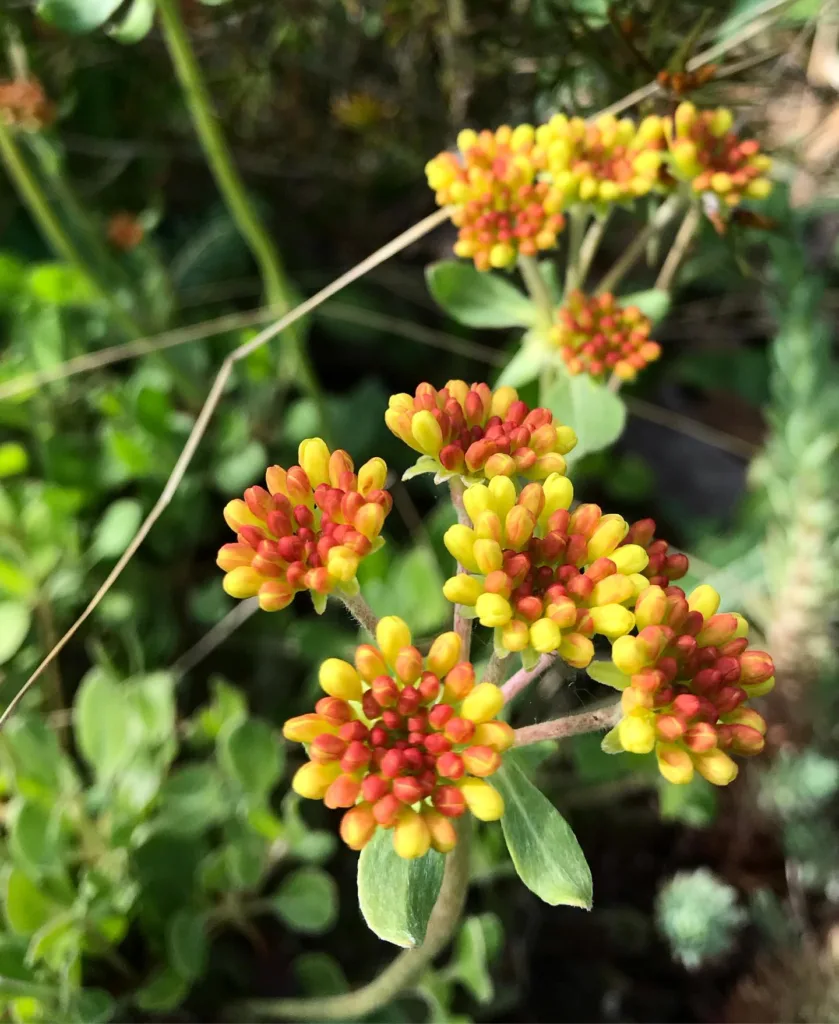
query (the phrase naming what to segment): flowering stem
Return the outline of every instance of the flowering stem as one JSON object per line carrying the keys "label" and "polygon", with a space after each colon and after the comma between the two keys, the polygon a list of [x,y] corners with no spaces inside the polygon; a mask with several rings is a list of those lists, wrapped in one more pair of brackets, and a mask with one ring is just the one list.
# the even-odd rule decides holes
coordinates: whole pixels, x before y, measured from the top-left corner
{"label": "flowering stem", "polygon": [[233,1009],[238,1020],[260,1017],[299,1020],[357,1020],[382,1007],[415,982],[450,941],[462,915],[469,884],[469,851],[471,826],[468,821],[458,829],[458,842],[453,851],[447,855],[441,889],[429,920],[424,942],[420,947],[404,951],[371,983],[346,995],[308,999],[274,999],[250,1000]]}
{"label": "flowering stem", "polygon": [[596,294],[612,292],[644,251],[650,239],[656,235],[671,221],[683,204],[683,198],[677,195],[669,198],[660,206],[643,230],[639,232],[597,287]]}
{"label": "flowering stem", "polygon": [[[472,632],[472,619],[463,614],[462,606],[455,604],[453,628],[461,639],[461,660],[468,660],[470,655]],[[471,521],[464,505],[463,498],[465,487],[462,480],[458,477],[453,477],[450,481],[450,494],[453,505],[457,513],[458,521],[461,525],[472,526]],[[466,573],[464,567],[458,563],[457,568],[457,573]]]}
{"label": "flowering stem", "polygon": [[540,658],[535,667],[531,669],[521,669],[512,676],[501,688],[505,701],[508,702],[532,682],[545,672],[556,659],[556,654],[544,654]]}
{"label": "flowering stem", "polygon": [[586,712],[575,714],[525,727],[515,730],[515,746],[524,746],[551,739],[558,739],[612,728],[620,720],[622,713],[621,703],[618,702]]}
{"label": "flowering stem", "polygon": [[587,231],[580,247],[576,277],[576,287],[584,289],[587,276],[603,236],[611,214],[611,207],[605,214],[595,218]]}
{"label": "flowering stem", "polygon": [[540,271],[538,263],[535,257],[520,254],[518,258],[518,265],[527,290],[537,310],[540,325],[546,330],[550,329],[553,320],[554,302]]}
{"label": "flowering stem", "polygon": [[582,279],[580,271],[580,256],[584,235],[586,222],[588,215],[584,208],[573,206],[570,211],[569,219],[568,252],[565,281],[565,295],[579,286]]}
{"label": "flowering stem", "polygon": [[677,233],[672,246],[662,266],[654,287],[667,292],[671,287],[680,265],[699,227],[701,219],[701,211],[698,203],[694,203],[688,210]]}
{"label": "flowering stem", "polygon": [[490,682],[497,685],[503,678],[507,659],[500,657],[495,651],[491,657],[486,669],[483,674],[483,681]]}
{"label": "flowering stem", "polygon": [[351,596],[344,593],[338,593],[337,595],[352,617],[375,639],[378,619],[362,595],[358,594]]}
{"label": "flowering stem", "polygon": [[[157,0],[163,36],[182,89],[184,98],[209,166],[235,224],[258,264],[268,304],[287,312],[297,304],[286,276],[279,253],[271,238],[260,221],[233,161],[220,126],[221,121],[214,110],[211,98],[180,14],[178,0]],[[327,421],[324,397],[306,351],[302,334],[298,326],[288,331],[289,346],[302,386],[316,404],[324,433]]]}

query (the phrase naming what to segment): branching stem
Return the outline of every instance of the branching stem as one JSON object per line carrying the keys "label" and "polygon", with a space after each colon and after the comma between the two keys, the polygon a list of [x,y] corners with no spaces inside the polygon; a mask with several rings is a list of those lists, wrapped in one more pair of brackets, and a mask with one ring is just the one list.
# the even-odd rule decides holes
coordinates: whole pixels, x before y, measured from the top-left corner
{"label": "branching stem", "polygon": [[506,702],[508,702],[531,683],[542,675],[556,660],[556,654],[543,654],[536,665],[531,669],[522,668],[512,676],[501,688]]}
{"label": "branching stem", "polygon": [[524,746],[551,739],[558,739],[611,728],[620,720],[622,713],[620,701],[600,708],[591,711],[579,713],[517,729],[515,733],[515,746]]}

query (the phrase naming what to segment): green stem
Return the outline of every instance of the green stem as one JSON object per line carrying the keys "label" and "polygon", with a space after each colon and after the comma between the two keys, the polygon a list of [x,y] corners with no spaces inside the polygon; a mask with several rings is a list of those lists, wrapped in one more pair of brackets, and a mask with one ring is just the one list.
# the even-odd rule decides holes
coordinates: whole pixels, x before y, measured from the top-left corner
{"label": "green stem", "polygon": [[644,251],[650,239],[659,233],[675,216],[684,203],[682,196],[674,195],[667,199],[657,210],[646,226],[639,232],[621,256],[601,281],[596,290],[596,295],[613,291]]}
{"label": "green stem", "polygon": [[50,206],[39,184],[23,157],[11,130],[0,117],[0,155],[19,194],[47,242],[57,256],[76,269],[89,283],[98,298],[108,306],[114,319],[125,333],[132,337],[140,336],[143,332],[127,313],[116,303],[91,270]]}
{"label": "green stem", "polygon": [[670,291],[679,268],[700,225],[701,219],[701,209],[698,202],[690,206],[678,230],[672,246],[663,263],[654,287],[661,290]]}
{"label": "green stem", "polygon": [[470,824],[468,820],[459,830],[458,844],[446,858],[444,877],[438,898],[430,917],[423,946],[403,952],[371,983],[345,995],[308,999],[272,999],[250,1000],[235,1009],[238,1019],[251,1019],[258,1017],[298,1020],[359,1020],[390,1002],[419,978],[431,962],[445,947],[453,936],[462,914],[468,889]]}
{"label": "green stem", "polygon": [[[236,226],[258,264],[268,304],[286,312],[294,306],[296,301],[284,271],[278,250],[260,221],[232,159],[210,96],[179,11],[179,0],[157,0],[164,38],[184,95],[194,126],[212,173]],[[327,421],[324,397],[306,351],[301,330],[297,326],[288,330],[290,352],[302,385],[316,404],[325,434]]]}
{"label": "green stem", "polygon": [[605,214],[596,218],[588,229],[580,246],[576,276],[576,286],[584,291],[587,276],[611,215],[611,206]]}
{"label": "green stem", "polygon": [[536,307],[541,326],[548,331],[552,325],[554,309],[554,302],[540,271],[536,258],[531,256],[519,255],[518,263],[521,274],[528,292]]}
{"label": "green stem", "polygon": [[570,209],[568,231],[568,252],[565,281],[565,294],[581,286],[580,259],[580,252],[583,241],[588,214],[583,207],[574,206]]}

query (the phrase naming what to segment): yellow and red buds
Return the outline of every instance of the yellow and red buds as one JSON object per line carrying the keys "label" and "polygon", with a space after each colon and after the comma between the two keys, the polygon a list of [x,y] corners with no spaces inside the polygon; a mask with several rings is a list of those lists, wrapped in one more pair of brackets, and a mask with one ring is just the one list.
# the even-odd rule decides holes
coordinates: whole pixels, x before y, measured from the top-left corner
{"label": "yellow and red buds", "polygon": [[457,137],[457,153],[443,152],[429,162],[425,169],[429,186],[434,190],[438,206],[452,206],[451,220],[460,229],[454,249],[456,256],[471,258],[479,271],[512,265],[519,254],[532,256],[541,250],[553,248],[565,223],[548,183],[537,179],[537,168],[531,156],[535,132],[531,125],[520,125],[514,129],[504,125],[494,132],[462,130]]}
{"label": "yellow and red buds", "polygon": [[340,833],[347,845],[358,851],[371,839],[377,828],[393,828],[394,849],[403,858],[422,857],[431,847],[445,854],[455,846],[457,838],[452,821],[469,809],[482,820],[494,820],[503,814],[503,799],[484,779],[499,769],[503,753],[514,744],[513,730],[495,717],[504,703],[500,689],[492,683],[476,684],[472,663],[459,661],[462,640],[454,631],[438,636],[425,659],[413,645],[410,631],[402,620],[393,616],[380,620],[377,630],[378,648],[365,644],[356,649],[355,666],[336,658],[326,659],[319,671],[319,683],[327,695],[317,702],[315,712],[289,720],[283,730],[288,739],[306,744],[309,760],[296,772],[291,786],[303,797],[322,800],[329,808],[345,808]]}
{"label": "yellow and red buds", "polygon": [[634,605],[638,634],[621,636],[612,646],[612,661],[627,680],[621,698],[624,716],[610,735],[608,745],[641,754],[655,750],[661,773],[670,783],[689,783],[695,771],[716,785],[726,785],[736,777],[737,767],[730,755],[751,756],[763,750],[766,725],[760,713],[744,705],[749,696],[768,692],[774,683],[772,659],[764,652],[747,650],[745,619],[738,615],[718,612],[720,596],[710,585],[698,586],[688,597],[679,587],[652,585],[640,593]]}
{"label": "yellow and red buds", "polygon": [[11,127],[31,132],[37,132],[47,127],[55,120],[56,106],[48,99],[40,82],[32,77],[0,82],[0,118]]}
{"label": "yellow and red buds", "polygon": [[553,473],[565,473],[565,456],[577,442],[573,429],[554,422],[552,413],[544,408],[529,409],[512,387],[502,387],[492,391],[486,383],[467,384],[460,380],[451,380],[439,391],[429,384],[418,385],[414,396],[403,393],[391,396],[385,418],[390,431],[421,455],[418,461],[405,475],[405,480],[419,473],[434,472],[439,480],[460,476],[467,482],[520,475],[532,480],[542,480]]}
{"label": "yellow and red buds", "polygon": [[266,473],[267,489],[259,486],[249,488],[242,499],[230,501],[224,511],[226,522],[237,533],[237,540],[221,547],[216,563],[226,572],[223,583],[226,592],[237,599],[258,596],[261,609],[275,612],[288,606],[298,591],[310,590],[318,610],[322,610],[326,595],[337,588],[350,593],[357,591],[356,572],[360,561],[383,544],[380,533],[392,505],[391,496],[382,487],[387,471],[382,459],[373,459],[361,467],[356,477],[351,457],[341,449],[331,453],[321,438],[313,438],[302,441],[298,454],[300,463],[287,471],[279,466],[269,467]]}
{"label": "yellow and red buds", "polygon": [[635,306],[620,307],[611,293],[588,297],[578,290],[568,294],[564,304],[557,312],[555,326],[551,329],[550,338],[558,348],[570,374],[586,373],[599,380],[612,373],[626,381],[632,381],[647,364],[658,359],[661,353],[660,345],[650,339],[651,321]]}
{"label": "yellow and red buds", "polygon": [[665,127],[669,148],[669,164],[673,175],[678,179],[688,182],[693,193],[714,193],[724,205],[730,208],[736,207],[744,198],[762,199],[769,195],[773,184],[766,175],[771,166],[771,159],[761,152],[759,143],[752,139],[740,140],[732,130],[733,118],[731,111],[724,108],[699,111],[691,102],[683,102],[678,107],[672,120],[667,119]]}
{"label": "yellow and red buds", "polygon": [[[681,553],[668,553],[669,546],[667,541],[655,538],[656,523],[650,518],[633,523],[622,543],[625,547],[641,548],[647,553],[647,566],[632,571],[642,573],[653,586],[665,587],[684,576],[688,569],[688,557]],[[619,548],[615,553],[615,557],[626,557],[624,549]]]}

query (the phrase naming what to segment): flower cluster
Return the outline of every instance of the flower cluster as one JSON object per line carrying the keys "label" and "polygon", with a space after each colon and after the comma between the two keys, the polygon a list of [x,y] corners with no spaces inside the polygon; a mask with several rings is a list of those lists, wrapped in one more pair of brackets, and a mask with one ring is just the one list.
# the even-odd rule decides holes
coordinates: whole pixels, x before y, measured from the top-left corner
{"label": "flower cluster", "polygon": [[648,565],[641,571],[651,584],[666,587],[685,576],[689,567],[689,560],[685,554],[677,552],[669,553],[669,543],[665,540],[655,538],[656,525],[654,519],[648,518],[633,523],[622,543],[639,545],[646,551],[648,558]]}
{"label": "flower cluster", "polygon": [[145,233],[143,225],[137,217],[130,213],[123,211],[112,214],[107,225],[107,239],[115,248],[127,252],[137,247],[143,240]]}
{"label": "flower cluster", "polygon": [[771,165],[771,159],[760,151],[759,143],[753,139],[740,140],[732,130],[733,118],[731,111],[725,108],[700,111],[690,102],[682,102],[671,119],[666,120],[665,127],[671,156],[670,161],[672,172],[676,177],[689,182],[694,193],[711,192],[717,194],[725,204],[731,207],[738,205],[742,198],[765,198],[771,190],[771,182],[765,175]]}
{"label": "flower cluster", "polygon": [[767,693],[774,686],[774,663],[766,652],[747,649],[748,624],[738,613],[718,613],[720,597],[712,587],[703,584],[687,597],[679,587],[650,586],[639,595],[634,608],[638,634],[617,639],[612,647],[612,661],[623,677],[616,684],[623,688],[622,703],[624,717],[604,741],[604,749],[646,753],[655,750],[660,771],[668,781],[681,784],[691,781],[695,771],[716,785],[726,785],[736,777],[738,768],[731,755],[755,755],[763,749],[766,724],[759,712],[745,706],[746,699]]}
{"label": "flower cluster", "polygon": [[298,770],[291,785],[303,798],[322,799],[329,808],[346,808],[340,827],[341,838],[355,851],[364,847],[378,828],[392,829],[395,853],[409,859],[423,856],[431,847],[445,854],[456,846],[457,836],[453,821],[468,810],[480,820],[497,820],[504,812],[503,798],[486,779],[500,767],[502,753],[513,745],[513,729],[496,717],[504,702],[500,689],[492,683],[475,683],[475,672],[470,662],[460,662],[461,639],[454,631],[437,636],[425,659],[414,645],[407,625],[395,616],[379,621],[376,631],[377,645],[358,646],[353,664],[332,657],[322,664],[318,680],[326,695],[317,702],[314,712],[289,720],[283,728],[287,738],[307,745],[309,761]]}
{"label": "flower cluster", "polygon": [[555,652],[573,667],[587,667],[595,653],[591,637],[596,633],[614,639],[630,632],[636,620],[627,606],[650,582],[641,574],[649,558],[638,544],[622,544],[629,526],[619,515],[603,514],[598,506],[586,503],[569,512],[573,491],[570,480],[555,473],[543,483],[527,484],[518,495],[511,479],[496,476],[488,485],[474,485],[466,490],[463,501],[474,527],[458,524],[445,532],[445,546],[466,571],[449,579],[443,589],[448,600],[472,608],[481,624],[495,629],[495,646],[500,655],[519,651],[526,666],[536,660],[536,655]]}
{"label": "flower cluster", "polygon": [[227,523],[237,533],[237,541],[221,547],[216,563],[226,572],[223,583],[226,592],[237,599],[258,596],[260,607],[271,612],[289,606],[296,592],[310,589],[316,609],[322,612],[327,594],[338,588],[349,594],[357,592],[356,572],[361,559],[382,545],[382,525],[393,504],[390,494],[383,489],[387,470],[384,460],[375,458],[362,465],[356,475],[351,457],[343,449],[330,452],[322,438],[305,439],[299,446],[299,464],[287,470],[272,465],[266,472],[267,490],[257,485],[246,490],[243,498],[230,501],[223,512]]}
{"label": "flower cluster", "polygon": [[455,255],[472,259],[479,270],[512,265],[519,254],[533,256],[540,250],[552,248],[564,226],[564,218],[547,182],[536,180],[537,168],[531,157],[536,129],[526,124],[513,129],[503,125],[496,132],[464,130],[457,137],[458,154],[443,152],[426,164],[426,176],[440,206],[453,205],[452,221],[459,229]]}
{"label": "flower cluster", "polygon": [[598,379],[612,372],[622,380],[630,381],[649,363],[659,358],[661,351],[660,346],[650,339],[651,321],[635,306],[620,307],[611,293],[588,297],[578,290],[569,293],[563,306],[557,311],[556,324],[551,330],[550,338],[557,345],[570,373],[575,374],[585,372]]}
{"label": "flower cluster", "polygon": [[55,117],[55,107],[48,99],[40,82],[32,78],[0,82],[0,116],[10,126],[28,131],[38,131],[52,123]]}
{"label": "flower cluster", "polygon": [[486,383],[474,383],[470,386],[460,380],[451,380],[439,391],[426,382],[418,386],[414,396],[404,393],[391,396],[385,416],[386,424],[393,433],[421,455],[414,467],[405,474],[404,480],[418,473],[435,472],[440,480],[459,475],[468,483],[494,477],[520,475],[533,480],[544,479],[553,473],[564,473],[566,466],[564,455],[576,445],[576,435],[570,427],[555,423],[551,412],[545,408],[529,409],[512,387],[502,387],[493,391]]}
{"label": "flower cluster", "polygon": [[549,195],[548,208],[562,209],[578,201],[602,208],[614,202],[627,202],[648,193],[658,185],[665,146],[663,119],[653,115],[646,118],[637,126],[631,119],[617,120],[613,115],[603,115],[589,125],[580,117],[569,118],[562,114],[558,114],[536,129],[532,159],[540,171],[546,171],[553,186]]}

